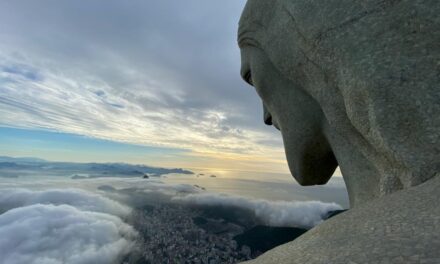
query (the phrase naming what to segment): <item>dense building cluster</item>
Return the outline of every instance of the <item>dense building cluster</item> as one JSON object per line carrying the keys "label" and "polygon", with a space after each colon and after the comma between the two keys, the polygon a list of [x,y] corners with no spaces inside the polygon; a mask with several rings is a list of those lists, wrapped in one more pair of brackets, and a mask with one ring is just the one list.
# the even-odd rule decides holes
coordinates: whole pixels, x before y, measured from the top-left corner
{"label": "dense building cluster", "polygon": [[137,263],[198,263],[202,264],[235,263],[250,259],[251,254],[250,249],[246,246],[238,248],[236,241],[233,240],[233,236],[242,231],[239,226],[228,223],[222,223],[221,228],[215,222],[215,220],[200,218],[197,210],[190,210],[186,207],[175,205],[157,205],[146,207],[133,212],[133,225],[138,230],[141,235],[139,242],[139,249],[140,255]]}

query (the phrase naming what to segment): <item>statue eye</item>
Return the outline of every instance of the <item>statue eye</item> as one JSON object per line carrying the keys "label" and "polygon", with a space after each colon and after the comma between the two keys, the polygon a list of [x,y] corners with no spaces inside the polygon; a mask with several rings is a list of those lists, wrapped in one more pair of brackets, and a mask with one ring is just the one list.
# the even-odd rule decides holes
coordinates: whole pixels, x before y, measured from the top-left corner
{"label": "statue eye", "polygon": [[250,71],[246,72],[246,73],[244,77],[244,80],[249,84],[252,86],[253,86],[253,82],[252,78],[251,71]]}

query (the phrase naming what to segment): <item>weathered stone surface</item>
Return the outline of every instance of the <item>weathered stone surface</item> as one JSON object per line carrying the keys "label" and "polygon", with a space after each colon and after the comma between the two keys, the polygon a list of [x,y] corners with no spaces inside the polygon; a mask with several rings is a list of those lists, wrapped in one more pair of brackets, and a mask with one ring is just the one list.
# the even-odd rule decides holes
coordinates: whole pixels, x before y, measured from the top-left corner
{"label": "weathered stone surface", "polygon": [[432,196],[438,196],[438,191],[440,187],[440,176],[432,182],[423,184],[406,191],[400,191],[368,203],[359,208],[353,209],[332,218],[293,241],[269,251],[255,260],[248,262],[253,264],[282,263],[383,263],[389,264],[396,263],[426,263],[435,264],[440,263],[440,237],[439,233],[440,221],[440,208],[436,199],[432,199]]}
{"label": "weathered stone surface", "polygon": [[[302,261],[285,263],[342,263],[347,263],[339,255],[365,263],[365,259],[352,257],[375,253],[379,260],[397,262],[403,257],[420,258],[420,262],[439,261],[440,246],[438,241],[440,230],[438,205],[440,201],[438,180],[440,173],[440,41],[440,1],[402,0],[335,0],[321,1],[299,0],[249,0],[240,21],[239,42],[242,54],[242,76],[255,87],[263,102],[265,110],[265,123],[272,124],[282,132],[288,162],[293,176],[303,185],[325,184],[338,164],[341,168],[353,209],[327,222],[291,245],[283,252],[293,259],[303,257]],[[396,229],[393,236],[387,235],[386,228]],[[352,247],[347,253],[343,245]],[[406,247],[399,251],[399,242]],[[316,249],[323,252],[314,257]],[[373,239],[372,234],[376,234],[378,239]],[[377,231],[369,232],[370,227]]]}

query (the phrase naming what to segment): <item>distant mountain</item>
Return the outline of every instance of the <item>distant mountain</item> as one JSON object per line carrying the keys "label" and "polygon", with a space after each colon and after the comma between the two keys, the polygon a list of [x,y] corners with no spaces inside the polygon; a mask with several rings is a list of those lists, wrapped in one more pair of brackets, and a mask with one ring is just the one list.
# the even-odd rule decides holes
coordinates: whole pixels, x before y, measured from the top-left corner
{"label": "distant mountain", "polygon": [[157,176],[174,173],[179,174],[195,174],[191,171],[178,168],[171,168],[173,169],[152,167],[143,165],[135,165],[123,163],[84,163],[62,162],[53,162],[35,158],[16,158],[0,156],[0,177],[14,177],[28,175],[35,173],[51,176],[67,176],[71,175],[73,179],[95,178],[104,177],[143,177],[144,175]]}
{"label": "distant mountain", "polygon": [[17,157],[0,156],[0,162],[21,162],[32,163],[43,162],[47,162],[46,160],[32,157]]}

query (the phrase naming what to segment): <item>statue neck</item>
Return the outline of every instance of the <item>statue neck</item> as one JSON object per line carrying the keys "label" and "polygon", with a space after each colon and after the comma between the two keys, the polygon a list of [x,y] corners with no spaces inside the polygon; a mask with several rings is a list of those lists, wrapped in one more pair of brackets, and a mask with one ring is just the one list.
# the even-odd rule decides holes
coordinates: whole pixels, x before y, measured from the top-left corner
{"label": "statue neck", "polygon": [[[361,147],[350,141],[350,137],[345,137],[332,128],[326,123],[324,126],[324,132],[332,148],[334,154],[337,160],[345,182],[350,202],[350,207],[356,207],[367,202],[403,189],[408,189],[434,179],[440,177],[440,173],[428,173],[425,171],[419,172],[415,167],[412,171],[401,169],[404,166],[395,166],[391,163],[387,163],[385,159],[383,159],[379,156],[372,159],[367,159],[362,151]],[[406,182],[414,183],[407,186],[402,183],[401,178],[413,179]]]}
{"label": "statue neck", "polygon": [[349,142],[347,138],[342,136],[335,131],[331,130],[327,127],[325,133],[337,160],[345,182],[350,202],[350,207],[356,207],[364,203],[377,198],[380,197],[380,174],[377,170],[362,154],[357,147]]}

